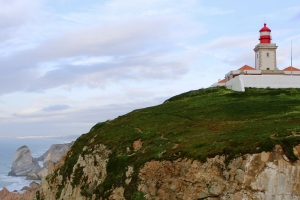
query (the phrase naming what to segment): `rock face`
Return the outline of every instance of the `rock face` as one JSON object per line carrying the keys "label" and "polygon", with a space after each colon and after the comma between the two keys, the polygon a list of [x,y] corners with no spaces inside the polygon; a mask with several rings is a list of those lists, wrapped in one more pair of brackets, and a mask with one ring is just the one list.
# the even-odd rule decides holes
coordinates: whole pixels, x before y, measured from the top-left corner
{"label": "rock face", "polygon": [[30,180],[40,180],[39,175],[35,173],[31,173],[33,172],[27,174],[27,178],[25,179]]}
{"label": "rock face", "polygon": [[[41,181],[40,190],[37,194],[37,199],[51,200],[56,199],[61,199],[76,200],[87,199],[82,195],[83,187],[84,187],[88,190],[94,187],[103,182],[107,175],[106,171],[106,167],[108,160],[108,156],[111,152],[103,145],[99,145],[91,152],[83,156],[79,156],[75,165],[72,171],[71,177],[66,180],[64,178],[66,174],[57,176],[52,184],[50,181],[48,182],[49,179],[44,179]],[[65,165],[65,155],[58,163],[55,167],[56,170]],[[83,183],[77,187],[74,187],[74,180]],[[82,169],[83,174],[81,174],[79,178],[77,173],[79,169]],[[99,199],[94,194],[93,199]],[[83,150],[84,151],[88,150],[86,146]],[[64,188],[60,188],[63,184]],[[49,178],[51,179],[52,172]],[[83,176],[86,179],[82,180]],[[53,172],[57,174],[57,171]]]}
{"label": "rock face", "polygon": [[40,171],[41,169],[36,159],[33,159],[30,149],[26,146],[21,146],[16,152],[14,156],[14,160],[13,161],[11,170],[8,175],[11,176],[27,176],[28,173],[36,173]]}
{"label": "rock face", "polygon": [[[50,171],[50,173],[53,171],[54,167],[59,160],[68,150],[73,143],[69,143],[67,144],[56,144],[52,145],[48,151],[43,155],[39,158],[36,159],[32,157],[30,149],[26,146],[23,146],[18,149],[15,154],[12,169],[8,175],[11,176],[27,176],[27,180],[39,180],[47,176]],[[0,200],[27,200],[32,199],[36,191],[38,190],[39,186],[37,183],[33,182],[28,186],[26,186],[22,189],[27,191],[22,194],[15,192],[9,192],[5,187],[0,193]],[[44,167],[42,168],[38,165],[38,160],[44,160]]]}
{"label": "rock face", "polygon": [[33,181],[34,182],[31,182],[29,186],[24,186],[22,189],[22,191],[26,190],[24,191],[30,191],[28,192],[33,191],[34,191],[38,190],[39,186],[39,184]]}
{"label": "rock face", "polygon": [[[125,199],[124,194],[126,190],[124,186],[129,185],[133,174],[138,172],[138,190],[146,199],[165,200],[179,199],[190,200],[196,199],[225,200],[248,200],[252,199],[263,200],[300,199],[300,160],[292,164],[286,157],[281,147],[277,145],[272,152],[264,152],[257,154],[247,154],[233,160],[226,166],[224,156],[218,156],[208,159],[204,164],[197,160],[185,159],[178,159],[174,161],[151,161],[146,163],[139,169],[135,169],[131,166],[127,166],[125,181],[126,183],[122,186],[116,184],[112,189],[109,197],[104,198],[114,200],[120,199]],[[107,177],[107,168],[108,156],[111,152],[104,145],[100,145],[89,153],[85,151],[87,147],[84,147],[84,156],[79,156],[73,169],[70,178],[64,178],[63,174],[59,175],[60,167],[64,166],[65,158],[59,162],[54,173],[50,175],[48,179],[44,179],[41,183],[40,189],[37,195],[38,199],[70,199],[102,199],[94,193],[91,197],[85,197],[84,193],[93,190],[98,184],[103,182]],[[83,170],[79,178],[74,179],[79,168]],[[293,149],[299,153],[300,147]],[[75,180],[79,184],[74,184]]]}
{"label": "rock face", "polygon": [[[43,161],[44,167],[37,173],[38,179],[41,179],[45,177],[52,171],[54,167],[62,157],[69,149],[72,146],[73,142],[72,143],[60,144],[55,144],[51,145],[50,149],[44,154],[38,158],[39,161]],[[36,179],[31,179],[34,180]]]}
{"label": "rock face", "polygon": [[48,167],[49,162],[56,163],[58,162],[61,157],[65,154],[73,143],[67,143],[65,144],[55,144],[51,145],[50,149],[42,156],[41,157],[44,164],[44,166]]}
{"label": "rock face", "polygon": [[[53,165],[55,165],[59,160],[68,150],[73,143],[69,143],[65,144],[56,144],[52,145],[48,151],[43,155],[37,159],[33,158],[30,150],[27,146],[23,146],[18,149],[15,154],[12,167],[11,170],[8,175],[11,176],[27,176],[28,181],[29,180],[39,180],[48,175],[48,168],[53,169]],[[44,164],[44,168],[41,168],[37,162],[41,160],[42,160]]]}
{"label": "rock face", "polygon": [[0,199],[3,200],[32,200],[35,195],[36,191],[38,190],[39,184],[33,182],[28,186],[24,187],[25,192],[21,194],[22,193],[14,192],[9,192],[6,188],[2,188],[4,189],[0,191]]}
{"label": "rock face", "polygon": [[283,199],[300,199],[300,160],[293,164],[287,161],[280,146],[276,146],[273,152],[263,152],[259,154],[247,155],[234,159],[227,167],[224,162],[225,158],[218,156],[212,159],[208,159],[206,163],[184,159],[173,162],[167,161],[160,162],[156,161],[148,162],[140,171],[141,184],[139,186],[139,190],[144,192],[146,199],[209,199],[209,198],[226,200],[227,199],[237,200],[244,199],[278,200]]}

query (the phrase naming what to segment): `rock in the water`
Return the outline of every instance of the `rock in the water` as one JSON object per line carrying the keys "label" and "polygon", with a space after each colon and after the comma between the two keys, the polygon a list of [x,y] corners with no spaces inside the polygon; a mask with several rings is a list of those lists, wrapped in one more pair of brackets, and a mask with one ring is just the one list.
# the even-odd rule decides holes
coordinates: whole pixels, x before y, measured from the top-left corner
{"label": "rock in the water", "polygon": [[20,190],[23,191],[30,191],[28,192],[32,191],[36,191],[39,187],[39,184],[33,181],[34,182],[31,182],[29,186],[25,186]]}
{"label": "rock in the water", "polygon": [[20,190],[23,191],[30,191],[30,187],[29,186],[25,186]]}
{"label": "rock in the water", "polygon": [[26,179],[29,180],[40,180],[40,177],[35,173],[29,173],[28,172],[27,177]]}
{"label": "rock in the water", "polygon": [[30,149],[26,146],[21,146],[16,152],[14,156],[14,160],[13,161],[11,170],[8,175],[11,176],[27,176],[28,173],[36,173],[40,171],[41,169],[36,159],[35,161],[33,158]]}

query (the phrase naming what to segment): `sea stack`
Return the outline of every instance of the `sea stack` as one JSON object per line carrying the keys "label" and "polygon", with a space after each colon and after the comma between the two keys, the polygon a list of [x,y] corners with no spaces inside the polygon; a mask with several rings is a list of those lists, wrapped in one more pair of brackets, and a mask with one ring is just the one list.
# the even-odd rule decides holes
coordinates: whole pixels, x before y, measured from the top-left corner
{"label": "sea stack", "polygon": [[8,174],[10,176],[27,176],[28,173],[38,173],[41,169],[36,159],[33,159],[30,149],[26,146],[22,146],[16,151],[12,165],[11,170]]}

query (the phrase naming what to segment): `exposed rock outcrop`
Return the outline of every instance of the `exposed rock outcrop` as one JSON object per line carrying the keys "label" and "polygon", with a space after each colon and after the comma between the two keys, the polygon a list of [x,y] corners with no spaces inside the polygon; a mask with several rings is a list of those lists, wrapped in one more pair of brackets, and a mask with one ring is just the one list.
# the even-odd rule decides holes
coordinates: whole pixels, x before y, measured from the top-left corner
{"label": "exposed rock outcrop", "polygon": [[225,157],[221,156],[217,156],[202,163],[196,160],[180,159],[173,162],[167,161],[160,162],[156,161],[148,162],[140,171],[141,184],[139,186],[139,190],[144,192],[146,199],[204,199],[213,198],[226,200],[255,199],[267,200],[278,199],[300,199],[300,160],[292,164],[286,160],[281,147],[277,145],[273,152],[263,152],[259,154],[247,155],[234,159],[228,166],[224,165]]}
{"label": "exposed rock outcrop", "polygon": [[142,148],[142,144],[141,140],[138,140],[134,142],[133,145],[133,149],[136,151],[141,149]]}
{"label": "exposed rock outcrop", "polygon": [[37,173],[37,176],[41,179],[47,176],[53,169],[56,164],[61,159],[63,155],[65,155],[74,142],[70,143],[60,144],[55,144],[51,145],[50,149],[44,154],[37,159],[44,162],[43,163],[44,167]]}
{"label": "exposed rock outcrop", "polygon": [[45,166],[47,167],[49,163],[49,162],[56,163],[57,163],[62,156],[68,151],[70,147],[73,143],[73,142],[71,143],[59,144],[55,144],[51,145],[50,149],[37,159],[40,161],[43,161],[44,165]]}
{"label": "exposed rock outcrop", "polygon": [[[193,199],[235,200],[246,199],[270,200],[277,199],[300,199],[300,160],[293,163],[288,161],[281,147],[277,145],[272,152],[264,152],[257,154],[247,154],[240,157],[236,158],[226,165],[224,156],[218,156],[208,159],[204,164],[197,160],[185,159],[178,159],[174,161],[151,161],[146,163],[139,169],[135,169],[131,166],[127,167],[124,186],[130,184],[132,174],[137,173],[133,171],[138,170],[138,190],[147,199],[163,199],[167,200],[178,199],[182,199],[186,200]],[[71,178],[66,179],[61,175],[50,176],[48,180],[43,179],[38,196],[45,199],[90,199],[90,197],[84,197],[84,192],[91,192],[98,184],[103,182],[107,177],[107,166],[109,151],[102,144],[94,150],[79,157],[72,171]],[[117,185],[112,189],[108,199],[125,199],[124,194],[127,188]],[[74,184],[74,179],[79,168],[81,167],[83,174],[75,180],[80,184]],[[64,166],[64,159],[61,159],[54,173],[59,174],[59,166]],[[92,194],[92,199],[100,199],[96,194]]]}
{"label": "exposed rock outcrop", "polygon": [[27,176],[27,178],[25,179],[30,180],[40,180],[40,178],[37,173],[28,173]]}
{"label": "exposed rock outcrop", "polygon": [[11,176],[27,176],[28,173],[38,173],[41,169],[41,167],[39,165],[37,160],[33,158],[30,149],[26,146],[22,146],[16,151],[12,165],[11,170],[8,175]]}
{"label": "exposed rock outcrop", "polygon": [[[37,173],[38,178],[41,179],[47,176],[49,172],[49,169],[45,167],[43,167],[41,171]],[[28,177],[27,179],[29,179]]]}
{"label": "exposed rock outcrop", "polygon": [[[37,158],[33,158],[30,150],[27,146],[23,146],[18,149],[15,154],[12,169],[9,173],[10,176],[27,176],[26,179],[31,180],[39,180],[45,177],[52,172],[56,164],[60,159],[68,150],[73,143],[66,144],[56,144],[52,145],[48,151],[40,157],[36,159]],[[16,200],[21,199],[23,200],[32,199],[35,193],[38,188],[38,183],[32,182],[29,186],[23,187],[25,188],[21,189],[26,191],[25,193],[21,194],[17,192],[9,192],[5,187],[0,193],[0,200]],[[39,167],[38,160],[42,161],[40,160],[42,159],[44,163],[44,168]]]}
{"label": "exposed rock outcrop", "polygon": [[[41,199],[47,200],[60,199],[76,200],[87,199],[82,195],[85,189],[85,193],[93,189],[94,187],[103,182],[107,175],[106,168],[108,160],[108,156],[111,152],[103,145],[97,145],[94,150],[89,153],[87,153],[83,156],[79,156],[75,165],[72,170],[71,177],[67,179],[65,174],[57,176],[53,182],[48,181],[52,178],[53,172],[48,179],[44,179],[41,181],[40,190],[37,196]],[[65,159],[67,155],[65,155],[58,163],[55,167],[54,173],[58,173],[59,169],[65,164]],[[74,182],[80,182],[81,184],[76,187],[74,186]],[[78,170],[82,169],[82,174],[78,176]],[[92,199],[99,199],[95,194]],[[83,147],[83,151],[87,151],[87,147]]]}
{"label": "exposed rock outcrop", "polygon": [[34,182],[31,182],[29,186],[26,186],[21,189],[23,191],[30,191],[28,192],[33,191],[34,191],[38,190],[39,186],[39,184],[33,181]]}
{"label": "exposed rock outcrop", "polygon": [[22,189],[26,191],[22,194],[18,192],[11,192],[4,188],[0,191],[0,200],[32,200],[35,195],[35,194],[39,187],[39,184],[35,183],[37,182],[33,182],[28,186],[25,187]]}
{"label": "exposed rock outcrop", "polygon": [[[51,145],[50,149],[44,154],[38,158],[33,158],[30,150],[27,146],[23,146],[18,149],[15,154],[12,167],[11,170],[8,175],[11,176],[27,176],[28,181],[29,180],[39,180],[48,175],[49,167],[51,172],[52,169],[53,171],[53,165],[55,165],[59,160],[68,150],[73,143],[69,143],[65,144],[57,144]],[[44,167],[42,168],[37,162],[42,160],[43,161]]]}

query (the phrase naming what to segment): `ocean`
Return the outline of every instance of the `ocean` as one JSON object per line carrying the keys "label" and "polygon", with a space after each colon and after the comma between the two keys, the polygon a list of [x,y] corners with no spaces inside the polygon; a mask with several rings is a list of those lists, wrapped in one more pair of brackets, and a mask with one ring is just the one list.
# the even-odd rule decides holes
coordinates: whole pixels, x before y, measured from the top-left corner
{"label": "ocean", "polygon": [[5,186],[9,191],[20,190],[25,186],[30,184],[31,182],[30,180],[26,180],[26,177],[11,177],[7,175],[11,169],[12,164],[15,152],[19,148],[24,145],[28,146],[31,151],[33,157],[35,158],[40,156],[48,150],[52,144],[58,144],[69,143],[75,140],[80,136],[68,136],[64,137],[30,137],[8,138],[0,138],[0,191]]}

